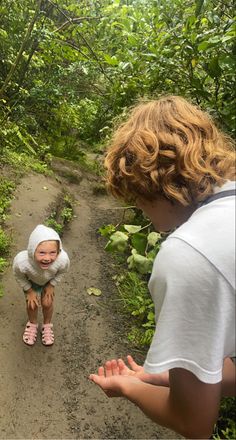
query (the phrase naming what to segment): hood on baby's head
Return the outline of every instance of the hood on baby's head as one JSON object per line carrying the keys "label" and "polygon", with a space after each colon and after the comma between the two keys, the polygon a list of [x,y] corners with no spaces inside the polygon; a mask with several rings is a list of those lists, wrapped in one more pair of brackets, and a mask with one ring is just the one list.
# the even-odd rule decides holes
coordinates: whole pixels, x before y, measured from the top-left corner
{"label": "hood on baby's head", "polygon": [[61,240],[57,232],[53,229],[44,225],[40,224],[33,230],[29,238],[28,246],[27,251],[28,249],[28,254],[33,260],[34,258],[34,254],[37,247],[42,241],[54,241],[54,240],[59,242],[59,249],[62,250],[62,245]]}

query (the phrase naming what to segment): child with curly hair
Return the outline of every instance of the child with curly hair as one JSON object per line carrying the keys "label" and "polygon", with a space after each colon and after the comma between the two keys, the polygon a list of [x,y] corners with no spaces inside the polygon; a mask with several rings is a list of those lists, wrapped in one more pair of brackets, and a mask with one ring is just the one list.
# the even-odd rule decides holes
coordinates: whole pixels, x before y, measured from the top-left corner
{"label": "child with curly hair", "polygon": [[28,319],[23,336],[23,340],[26,344],[31,346],[35,344],[37,338],[38,326],[37,318],[39,305],[41,304],[43,316],[42,335],[42,343],[47,346],[54,344],[54,335],[52,322],[54,295],[54,288],[61,280],[62,276],[69,268],[70,263],[68,255],[62,248],[61,239],[55,230],[44,225],[38,225],[30,235],[27,250],[20,251],[15,257],[13,263],[13,270],[16,280],[23,290],[25,294]]}
{"label": "child with curly hair", "polygon": [[98,369],[98,374],[91,374],[89,378],[101,387],[108,396],[124,396],[138,406],[143,412],[157,423],[173,430],[188,438],[209,438],[217,420],[221,396],[231,396],[235,394],[235,301],[235,241],[234,237],[235,225],[235,155],[231,139],[217,128],[209,115],[183,98],[176,96],[167,96],[156,100],[140,104],[133,110],[131,116],[116,132],[105,160],[108,187],[114,196],[136,204],[151,220],[157,231],[173,231],[163,243],[154,263],[148,286],[155,305],[156,321],[156,330],[143,367],[136,364],[132,357],[128,356],[128,367],[122,359],[108,361]]}

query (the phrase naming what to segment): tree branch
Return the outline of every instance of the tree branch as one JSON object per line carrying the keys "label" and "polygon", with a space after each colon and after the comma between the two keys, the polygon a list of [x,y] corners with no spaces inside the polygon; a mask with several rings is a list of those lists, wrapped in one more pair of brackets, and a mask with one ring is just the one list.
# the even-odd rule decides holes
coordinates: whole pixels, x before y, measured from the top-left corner
{"label": "tree branch", "polygon": [[60,31],[71,24],[78,23],[79,23],[85,20],[96,20],[102,17],[79,17],[77,18],[71,18],[65,22],[58,28],[51,33],[55,33]]}

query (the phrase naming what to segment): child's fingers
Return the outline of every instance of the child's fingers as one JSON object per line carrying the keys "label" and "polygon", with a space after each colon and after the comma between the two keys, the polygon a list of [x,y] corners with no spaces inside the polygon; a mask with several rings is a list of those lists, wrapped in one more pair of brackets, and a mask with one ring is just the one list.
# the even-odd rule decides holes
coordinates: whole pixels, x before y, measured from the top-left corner
{"label": "child's fingers", "polygon": [[135,371],[135,372],[140,370],[140,368],[143,368],[141,366],[136,363],[131,355],[128,355],[127,358],[129,364],[132,370]]}
{"label": "child's fingers", "polygon": [[34,301],[30,300],[29,303],[29,308],[33,310],[35,309],[35,306]]}
{"label": "child's fingers", "polygon": [[34,300],[28,300],[28,305],[29,309],[34,310],[35,309],[35,305]]}
{"label": "child's fingers", "polygon": [[129,368],[122,359],[120,359],[118,360],[119,374],[122,375],[131,376],[136,374],[136,372],[132,369]]}
{"label": "child's fingers", "polygon": [[126,365],[123,360],[124,359],[118,359],[118,363],[119,373],[121,375],[125,375],[129,374],[130,370],[131,371]]}
{"label": "child's fingers", "polygon": [[101,365],[98,369],[98,376],[104,377],[105,375],[104,371],[104,367],[102,366]]}
{"label": "child's fingers", "polygon": [[39,304],[38,301],[37,297],[32,300],[32,304],[33,310],[37,308]]}
{"label": "child's fingers", "polygon": [[54,297],[54,292],[50,292],[48,295],[48,298],[52,304]]}
{"label": "child's fingers", "polygon": [[111,361],[107,361],[105,364],[105,376],[108,377],[112,376],[112,372]]}
{"label": "child's fingers", "polygon": [[119,375],[119,369],[118,364],[116,359],[113,359],[111,362],[112,375]]}

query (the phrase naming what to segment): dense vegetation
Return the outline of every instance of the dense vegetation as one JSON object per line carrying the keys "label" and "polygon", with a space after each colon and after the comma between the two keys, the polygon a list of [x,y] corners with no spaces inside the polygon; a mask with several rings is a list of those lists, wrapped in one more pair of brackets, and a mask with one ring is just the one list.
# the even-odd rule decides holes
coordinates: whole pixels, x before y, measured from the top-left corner
{"label": "dense vegetation", "polygon": [[[88,152],[102,152],[114,126],[126,113],[129,107],[142,98],[154,98],[164,94],[180,94],[198,103],[215,117],[221,127],[231,135],[235,136],[235,56],[236,52],[234,6],[233,0],[112,0],[22,0],[18,3],[11,0],[0,0],[0,150],[1,164],[12,164],[19,167],[28,166],[44,173],[52,155],[83,162]],[[155,235],[147,221],[135,213],[129,225],[122,225],[116,230],[113,225],[102,228],[101,233],[110,239],[107,247],[110,251],[117,246],[126,251],[128,259],[128,272],[117,275],[116,283],[126,305],[132,315],[137,317],[140,329],[134,328],[129,338],[139,343],[150,343],[154,324],[153,306],[147,293],[146,280],[151,269],[151,265],[162,238]],[[0,272],[4,270],[10,242],[4,230],[4,221],[14,185],[13,181],[0,176]],[[232,436],[232,425],[226,436]]]}
{"label": "dense vegetation", "polygon": [[44,159],[47,153],[75,159],[81,158],[85,149],[101,145],[108,135],[114,121],[133,103],[141,97],[153,97],[168,93],[184,95],[190,97],[215,115],[223,127],[232,134],[235,130],[235,102],[233,98],[234,66],[236,48],[233,0],[202,0],[182,2],[178,0],[80,0],[24,0],[17,2],[2,0],[0,4],[0,121],[0,155],[5,154],[6,150],[24,151]]}

